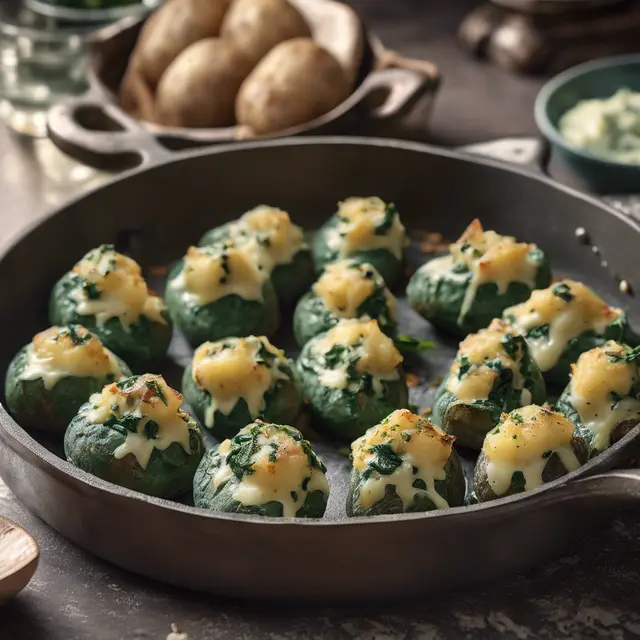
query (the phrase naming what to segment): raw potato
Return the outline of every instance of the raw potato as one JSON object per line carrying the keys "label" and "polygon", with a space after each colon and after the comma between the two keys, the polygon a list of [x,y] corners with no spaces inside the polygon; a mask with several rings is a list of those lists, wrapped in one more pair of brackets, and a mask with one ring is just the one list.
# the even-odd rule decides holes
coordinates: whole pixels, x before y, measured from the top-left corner
{"label": "raw potato", "polygon": [[222,21],[232,0],[169,0],[149,18],[142,30],[132,57],[138,64],[141,72],[152,89],[156,87],[163,73],[177,56],[190,45],[205,38],[219,36]]}
{"label": "raw potato", "polygon": [[121,104],[124,110],[136,118],[149,122],[154,122],[154,97],[144,77],[140,71],[136,60],[134,59],[129,65],[121,82],[119,95]]}
{"label": "raw potato", "polygon": [[248,74],[251,67],[247,60],[230,44],[219,38],[207,38],[191,45],[176,58],[163,75],[158,87],[156,97],[156,116],[158,123],[168,126],[185,127],[222,127],[234,124],[234,102],[240,86]]}
{"label": "raw potato", "polygon": [[302,37],[311,37],[310,29],[300,12],[286,0],[234,0],[223,22],[220,33],[221,37],[231,42],[255,65],[276,45],[287,40]]}
{"label": "raw potato", "polygon": [[236,117],[238,124],[248,126],[257,134],[268,134],[308,122],[330,111],[348,97],[350,90],[346,75],[340,64],[324,49],[310,39],[300,38],[281,43],[272,50],[256,67],[242,85],[236,101]]}

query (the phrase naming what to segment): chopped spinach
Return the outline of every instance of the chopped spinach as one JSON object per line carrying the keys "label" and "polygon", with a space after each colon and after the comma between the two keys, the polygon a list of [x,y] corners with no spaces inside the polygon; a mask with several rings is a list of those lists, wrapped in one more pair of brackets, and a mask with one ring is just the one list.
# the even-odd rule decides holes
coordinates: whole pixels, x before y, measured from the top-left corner
{"label": "chopped spinach", "polygon": [[368,451],[374,455],[369,462],[365,473],[375,471],[383,475],[390,475],[402,464],[402,460],[393,450],[389,444],[375,444]]}
{"label": "chopped spinach", "polygon": [[159,431],[159,426],[157,422],[152,420],[148,420],[143,426],[144,432],[148,439],[157,439]]}
{"label": "chopped spinach", "polygon": [[91,334],[87,332],[86,336],[79,336],[78,331],[79,325],[71,324],[66,328],[61,331],[56,337],[56,341],[59,336],[68,335],[75,346],[79,346],[88,342],[91,338]]}
{"label": "chopped spinach", "polygon": [[467,356],[461,356],[459,359],[459,366],[458,379],[462,379],[467,373],[472,365]]}
{"label": "chopped spinach", "polygon": [[375,235],[385,235],[391,227],[393,223],[395,217],[398,213],[394,203],[390,203],[386,205],[384,215],[383,221],[377,226],[374,231]]}
{"label": "chopped spinach", "polygon": [[552,290],[553,294],[568,303],[572,301],[575,296],[572,294],[569,286],[563,283],[559,283]]}
{"label": "chopped spinach", "polygon": [[400,333],[394,340],[394,343],[398,349],[403,351],[414,352],[429,350],[436,348],[436,343],[432,341],[420,340]]}
{"label": "chopped spinach", "polygon": [[95,283],[87,281],[86,280],[82,286],[83,291],[87,298],[91,300],[95,300],[100,298],[101,293],[99,289]]}
{"label": "chopped spinach", "polygon": [[157,380],[146,380],[146,386],[147,388],[154,391],[153,397],[157,397],[162,401],[165,406],[169,406],[163,392]]}
{"label": "chopped spinach", "polygon": [[549,332],[550,328],[549,324],[543,324],[529,330],[525,336],[530,339],[549,338]]}

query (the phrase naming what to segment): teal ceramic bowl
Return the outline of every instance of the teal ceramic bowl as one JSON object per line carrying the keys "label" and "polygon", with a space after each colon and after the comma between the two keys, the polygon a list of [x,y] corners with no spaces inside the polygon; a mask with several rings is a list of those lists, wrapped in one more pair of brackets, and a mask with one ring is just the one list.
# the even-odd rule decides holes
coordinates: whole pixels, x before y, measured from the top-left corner
{"label": "teal ceramic bowl", "polygon": [[640,54],[633,54],[600,59],[571,68],[550,80],[540,91],[535,102],[535,119],[540,130],[550,143],[554,151],[566,165],[588,183],[594,191],[603,194],[617,194],[640,193],[640,164],[630,165],[608,160],[571,145],[562,138],[558,129],[558,123],[562,115],[582,100],[594,98],[609,98],[619,89],[625,87],[633,91],[640,91]]}

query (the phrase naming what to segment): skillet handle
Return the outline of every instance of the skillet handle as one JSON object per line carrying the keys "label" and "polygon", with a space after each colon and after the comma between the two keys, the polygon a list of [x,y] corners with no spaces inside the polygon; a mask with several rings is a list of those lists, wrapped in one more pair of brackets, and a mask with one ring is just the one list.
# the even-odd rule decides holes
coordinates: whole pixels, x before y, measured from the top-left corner
{"label": "skillet handle", "polygon": [[504,162],[516,164],[538,175],[548,175],[547,171],[550,159],[551,151],[550,147],[545,139],[528,136],[502,138],[481,143],[462,146],[457,149],[463,152],[492,158]]}
{"label": "skillet handle", "polygon": [[382,103],[372,109],[368,113],[369,117],[379,120],[399,119],[407,115],[421,98],[428,94],[435,95],[440,85],[440,74],[435,64],[424,60],[406,58],[391,50],[382,49],[377,52],[376,69],[364,81],[360,91],[367,94],[384,89],[388,92]]}
{"label": "skillet handle", "polygon": [[85,164],[101,170],[114,171],[129,169],[152,162],[157,162],[171,157],[171,152],[160,145],[154,136],[135,120],[127,115],[115,105],[105,101],[104,97],[92,91],[79,97],[65,101],[52,107],[48,113],[47,126],[49,135],[56,146],[73,158]]}
{"label": "skillet handle", "polygon": [[614,507],[625,506],[631,507],[640,506],[640,469],[622,469],[591,476],[562,485],[558,490],[565,498],[574,499],[586,499],[590,501],[604,503],[610,502]]}

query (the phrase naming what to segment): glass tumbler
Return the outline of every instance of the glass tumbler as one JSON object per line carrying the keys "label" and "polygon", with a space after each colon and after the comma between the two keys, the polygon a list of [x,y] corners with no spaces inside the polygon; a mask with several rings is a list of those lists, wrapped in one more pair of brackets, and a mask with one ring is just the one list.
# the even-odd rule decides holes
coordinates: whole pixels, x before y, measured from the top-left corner
{"label": "glass tumbler", "polygon": [[55,102],[63,98],[80,94],[87,88],[86,73],[87,37],[96,26],[61,22],[55,18],[35,13],[21,3],[10,0],[0,0],[0,115],[12,129],[24,134],[35,136],[46,136],[46,111]]}

